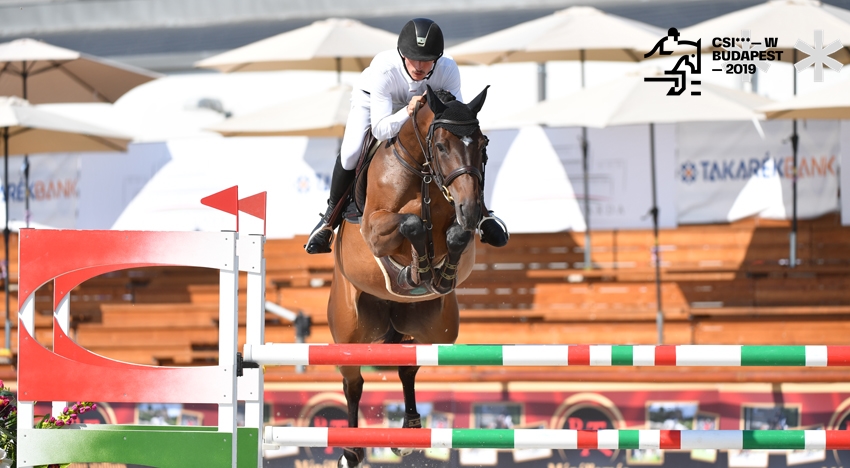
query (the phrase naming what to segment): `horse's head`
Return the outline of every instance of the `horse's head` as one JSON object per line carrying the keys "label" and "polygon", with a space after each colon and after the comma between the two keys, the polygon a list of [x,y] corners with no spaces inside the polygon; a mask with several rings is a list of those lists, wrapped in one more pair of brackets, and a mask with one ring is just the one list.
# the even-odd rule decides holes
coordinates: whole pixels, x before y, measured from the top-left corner
{"label": "horse's head", "polygon": [[429,128],[427,144],[435,180],[446,198],[455,208],[457,221],[464,229],[470,231],[475,229],[482,216],[483,169],[487,139],[480,130],[477,116],[486,98],[487,87],[467,105],[458,101],[449,93],[442,90],[435,92],[429,86],[427,93],[428,104],[434,115]]}

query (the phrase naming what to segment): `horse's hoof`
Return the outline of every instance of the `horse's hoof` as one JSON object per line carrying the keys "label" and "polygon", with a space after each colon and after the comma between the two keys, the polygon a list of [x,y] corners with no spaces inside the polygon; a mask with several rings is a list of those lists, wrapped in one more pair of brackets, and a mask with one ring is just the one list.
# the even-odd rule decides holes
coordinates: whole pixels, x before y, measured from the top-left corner
{"label": "horse's hoof", "polygon": [[362,461],[364,458],[365,452],[363,448],[356,448],[352,449],[348,448],[344,448],[344,453],[340,457],[338,461],[338,468],[356,468],[360,466]]}
{"label": "horse's hoof", "polygon": [[342,454],[338,460],[338,468],[355,468],[360,465],[350,466],[347,459]]}
{"label": "horse's hoof", "polygon": [[413,449],[411,448],[391,448],[392,452],[397,456],[402,457],[404,457],[413,453]]}

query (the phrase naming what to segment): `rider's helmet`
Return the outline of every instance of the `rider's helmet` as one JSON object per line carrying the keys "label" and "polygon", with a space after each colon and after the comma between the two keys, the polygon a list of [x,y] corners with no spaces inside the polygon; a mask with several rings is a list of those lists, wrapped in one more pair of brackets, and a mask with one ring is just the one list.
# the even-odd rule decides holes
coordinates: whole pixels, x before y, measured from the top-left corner
{"label": "rider's helmet", "polygon": [[412,60],[423,61],[435,61],[443,55],[444,43],[443,33],[438,25],[432,20],[425,18],[415,18],[406,23],[399,34],[397,46],[399,52],[402,56]]}

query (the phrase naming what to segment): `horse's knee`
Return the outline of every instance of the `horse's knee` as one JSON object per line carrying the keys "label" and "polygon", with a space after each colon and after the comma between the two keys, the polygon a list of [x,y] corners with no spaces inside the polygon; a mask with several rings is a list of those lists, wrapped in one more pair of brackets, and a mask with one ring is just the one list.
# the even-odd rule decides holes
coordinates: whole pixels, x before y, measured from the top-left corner
{"label": "horse's knee", "polygon": [[426,232],[424,224],[418,216],[411,214],[406,214],[401,222],[399,226],[399,231],[403,236],[411,241],[411,242],[424,241]]}
{"label": "horse's knee", "polygon": [[469,243],[472,238],[473,231],[467,231],[457,224],[453,224],[447,231],[447,247],[450,253],[459,253],[463,251]]}

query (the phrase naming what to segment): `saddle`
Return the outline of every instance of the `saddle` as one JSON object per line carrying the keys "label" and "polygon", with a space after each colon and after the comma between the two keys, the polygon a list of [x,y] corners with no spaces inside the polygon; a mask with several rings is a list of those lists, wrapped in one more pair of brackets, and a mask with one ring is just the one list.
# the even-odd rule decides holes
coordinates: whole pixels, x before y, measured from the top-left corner
{"label": "saddle", "polygon": [[373,158],[378,149],[383,142],[376,139],[371,131],[367,130],[365,134],[361,152],[355,171],[355,177],[349,192],[349,196],[345,203],[345,208],[343,212],[343,217],[345,221],[354,224],[359,224],[361,220],[365,206],[368,169]]}

